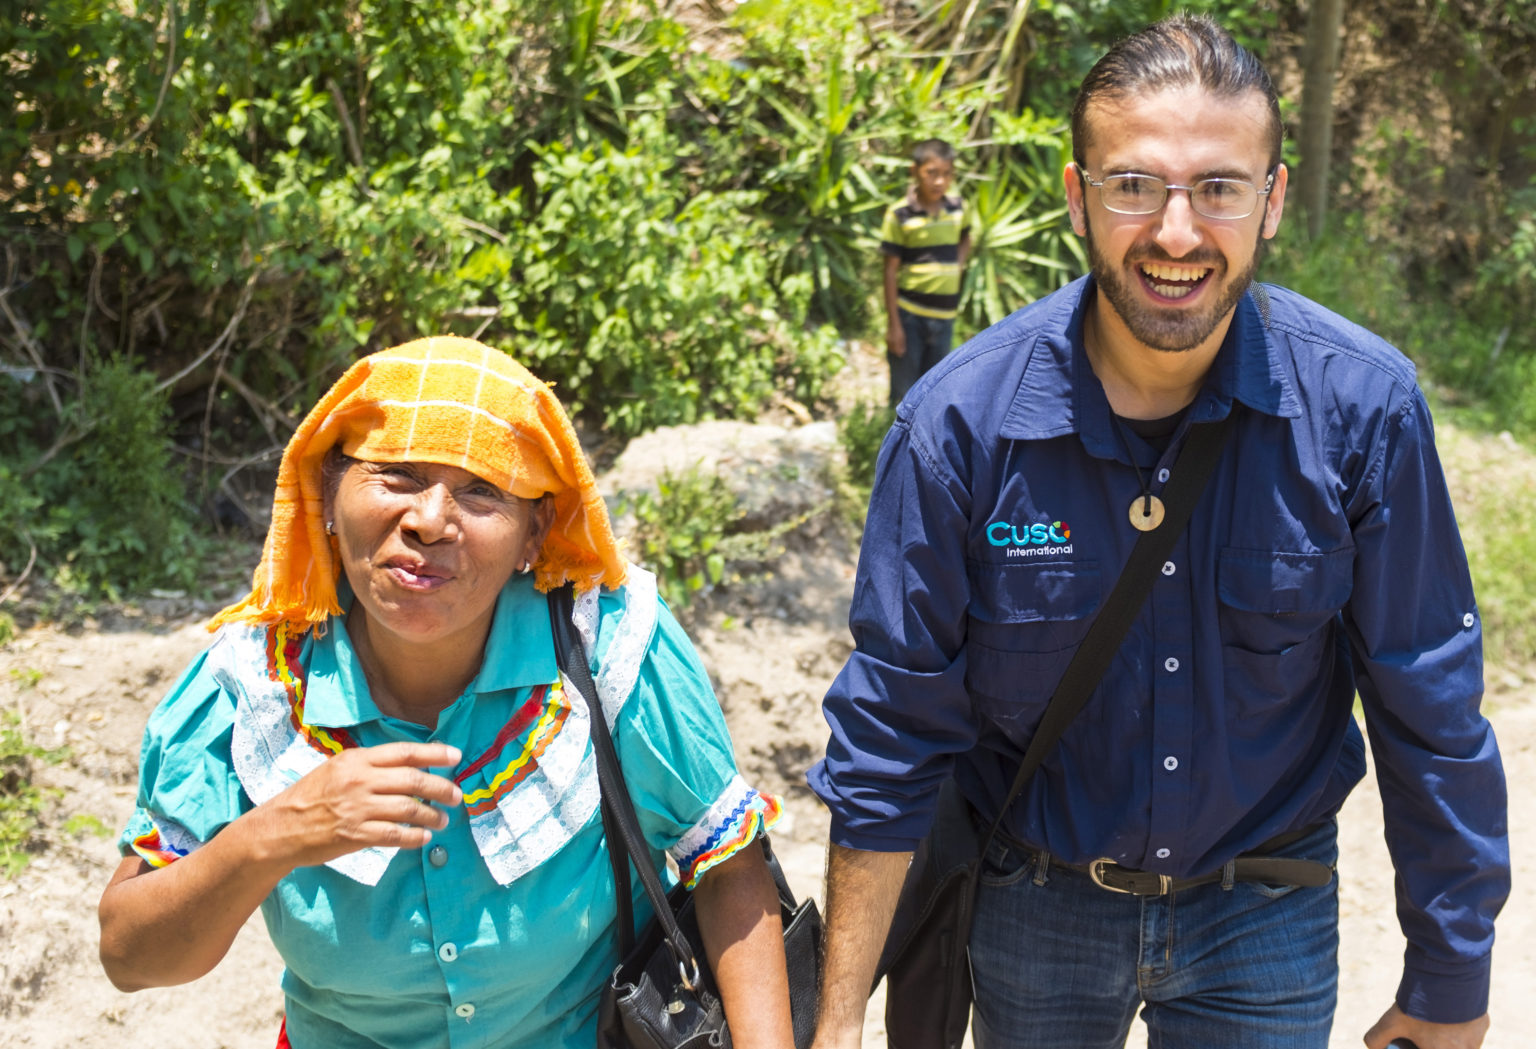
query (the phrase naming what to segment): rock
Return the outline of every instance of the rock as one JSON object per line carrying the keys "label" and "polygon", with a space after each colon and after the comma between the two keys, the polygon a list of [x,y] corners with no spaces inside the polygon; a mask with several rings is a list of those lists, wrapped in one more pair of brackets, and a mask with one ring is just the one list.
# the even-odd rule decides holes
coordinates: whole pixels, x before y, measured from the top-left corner
{"label": "rock", "polygon": [[757,531],[822,510],[833,498],[835,470],[844,455],[834,422],[826,421],[790,429],[774,425],[715,420],[690,426],[666,427],[638,437],[630,443],[608,471],[598,478],[598,485],[613,509],[626,493],[656,491],[662,475],[680,476],[693,469],[722,477],[737,496],[744,514],[740,527],[745,531]]}

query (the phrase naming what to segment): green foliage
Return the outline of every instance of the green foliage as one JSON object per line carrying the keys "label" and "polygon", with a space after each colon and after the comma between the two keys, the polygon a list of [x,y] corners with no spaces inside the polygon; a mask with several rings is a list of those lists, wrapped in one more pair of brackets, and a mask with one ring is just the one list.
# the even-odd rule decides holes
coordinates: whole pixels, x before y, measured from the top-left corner
{"label": "green foliage", "polygon": [[1511,475],[1492,471],[1485,473],[1469,471],[1467,490],[1457,509],[1481,614],[1486,652],[1491,661],[1517,667],[1528,663],[1536,647],[1536,548],[1536,535],[1528,525],[1536,511],[1536,477],[1529,470]]}
{"label": "green foliage", "polygon": [[[43,500],[12,466],[0,460],[0,563],[4,563],[11,573],[18,576],[35,560],[38,542],[34,535],[39,529],[36,522]],[[0,416],[16,410],[17,400],[5,397],[8,382],[0,377]],[[6,421],[0,420],[0,432],[7,428]],[[0,640],[8,639],[0,633]]]}
{"label": "green foliage", "polygon": [[[33,538],[38,541],[43,562],[66,571],[56,581],[70,580],[87,591],[187,585],[195,578],[202,546],[195,537],[184,487],[168,438],[168,406],[153,377],[121,357],[96,366],[88,375],[70,422],[77,439],[67,454],[49,459],[30,481],[30,517],[38,522]],[[38,512],[38,499],[47,511]]]}
{"label": "green foliage", "polygon": [[485,244],[458,271],[463,281],[481,283],[519,335],[504,341],[545,379],[554,382],[574,411],[600,418],[604,425],[624,437],[658,426],[718,417],[750,417],[781,387],[809,401],[841,363],[829,333],[805,333],[792,318],[805,316],[809,285],[803,278],[770,283],[776,248],[766,221],[754,212],[761,195],[744,191],[686,193],[675,173],[677,144],[658,114],[643,114],[630,124],[632,142],[622,150],[601,139],[579,150],[556,143],[544,148],[532,175],[543,206],[525,219],[515,244]]}
{"label": "green foliage", "polygon": [[972,252],[968,261],[962,293],[960,327],[972,332],[981,330],[1019,308],[1066,284],[1089,267],[1084,250],[1070,226],[1065,205],[1060,202],[1059,171],[1069,151],[1065,135],[1051,133],[1043,123],[1025,114],[1023,142],[997,158],[968,191],[972,217]]}
{"label": "green foliage", "polygon": [[1029,15],[1032,60],[1027,72],[1026,95],[1038,111],[1068,113],[1078,85],[1093,64],[1112,44],[1154,22],[1179,13],[1211,15],[1243,44],[1263,58],[1284,12],[1279,0],[1036,0]]}
{"label": "green foliage", "polygon": [[1479,302],[1496,302],[1505,320],[1522,324],[1536,309],[1536,175],[1529,184],[1512,194],[1504,210],[1501,241],[1475,277],[1474,293]]}
{"label": "green foliage", "polygon": [[894,420],[894,410],[884,401],[875,402],[859,401],[838,419],[838,435],[845,454],[845,473],[839,488],[843,516],[854,529],[862,528],[874,482],[879,452]]}
{"label": "green foliage", "polygon": [[77,813],[67,818],[62,825],[62,829],[66,834],[78,836],[87,834],[98,838],[104,838],[112,835],[113,829],[102,819],[92,814],[86,813]]}
{"label": "green foliage", "polygon": [[[1112,41],[1178,9],[1213,14],[1282,72],[1298,30],[1296,7],[1273,0],[1047,0],[887,6],[878,0],[746,0],[724,15],[599,0],[489,0],[473,6],[378,0],[311,6],[283,0],[212,0],[192,5],[96,0],[15,0],[0,30],[0,242],[0,560],[11,579],[37,550],[56,580],[95,592],[187,583],[196,555],[186,538],[186,477],[209,487],[256,449],[278,449],[319,392],[357,355],[427,333],[476,335],[531,363],[583,417],[623,437],[665,423],[753,415],[781,394],[816,410],[843,357],[838,336],[863,332],[878,296],[877,226],[883,207],[905,189],[910,143],[931,136],[954,141],[975,219],[960,331],[979,329],[1063,283],[1086,265],[1059,203],[1066,118],[1079,78]],[[1522,320],[1536,304],[1536,241],[1529,4],[1362,0],[1372,52],[1456,122],[1452,136],[1380,105],[1349,105],[1340,149],[1358,149],[1345,195],[1374,220],[1295,268],[1304,282],[1332,272],[1344,304],[1418,355],[1436,382],[1463,384],[1487,418],[1536,426],[1536,410],[1522,400],[1533,354]],[[171,384],[176,416],[127,412],[136,394],[111,362],[122,360]],[[1404,311],[1383,290],[1397,286],[1416,303],[1447,300],[1452,312]],[[202,459],[200,470],[174,465],[164,450],[169,440]],[[1402,274],[1376,258],[1399,242]]]}
{"label": "green foliage", "polygon": [[832,502],[761,530],[743,527],[744,512],[734,491],[723,478],[695,467],[680,474],[664,471],[654,490],[625,493],[616,512],[634,521],[630,537],[641,563],[656,574],[659,592],[679,615],[686,615],[700,598],[706,598],[721,587],[750,582],[783,554],[782,538],[824,513]]}
{"label": "green foliage", "polygon": [[18,690],[24,692],[35,688],[44,676],[43,671],[33,668],[18,668],[11,668],[10,675]]}
{"label": "green foliage", "polygon": [[0,876],[12,878],[28,864],[28,848],[48,800],[57,793],[36,786],[32,781],[34,763],[56,764],[69,754],[66,748],[46,749],[30,743],[22,737],[20,715],[7,711],[0,714]]}
{"label": "green foliage", "polygon": [[743,516],[736,497],[722,478],[694,469],[680,475],[663,472],[655,492],[643,491],[627,496],[618,509],[619,515],[632,514],[637,522],[632,538],[638,549],[638,560],[656,574],[659,592],[675,609],[686,609],[697,595],[714,588],[725,578],[726,558],[721,548],[724,538]]}
{"label": "green foliage", "polygon": [[1464,423],[1491,430],[1507,429],[1528,440],[1536,435],[1536,357],[1516,343],[1529,339],[1514,303],[1529,289],[1475,288],[1464,298],[1453,290],[1437,295],[1421,295],[1405,270],[1405,247],[1392,239],[1369,232],[1362,216],[1345,216],[1326,236],[1309,245],[1297,230],[1280,237],[1260,276],[1305,294],[1389,340],[1417,363],[1424,383],[1437,391]]}

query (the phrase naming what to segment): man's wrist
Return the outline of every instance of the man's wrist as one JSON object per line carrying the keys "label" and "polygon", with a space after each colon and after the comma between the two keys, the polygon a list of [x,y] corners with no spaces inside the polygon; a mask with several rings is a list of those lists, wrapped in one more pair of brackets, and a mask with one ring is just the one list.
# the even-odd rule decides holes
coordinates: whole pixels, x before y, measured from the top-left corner
{"label": "man's wrist", "polygon": [[1454,968],[1435,964],[1420,953],[1410,949],[1396,997],[1397,1005],[1409,1016],[1432,1023],[1449,1024],[1464,1023],[1482,1017],[1488,1010],[1491,979],[1491,958],[1487,956]]}

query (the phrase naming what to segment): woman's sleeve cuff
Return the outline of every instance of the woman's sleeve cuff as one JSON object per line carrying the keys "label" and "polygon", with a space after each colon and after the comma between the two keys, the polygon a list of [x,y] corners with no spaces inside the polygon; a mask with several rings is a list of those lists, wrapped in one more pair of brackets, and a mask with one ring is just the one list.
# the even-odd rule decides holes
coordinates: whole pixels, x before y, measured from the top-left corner
{"label": "woman's sleeve cuff", "polygon": [[164,868],[202,845],[192,834],[175,822],[163,817],[157,820],[141,808],[136,808],[120,840],[120,850],[124,856],[136,854],[153,868]]}
{"label": "woman's sleeve cuff", "polygon": [[778,799],[748,786],[738,775],[733,778],[710,808],[668,853],[678,865],[681,880],[688,889],[693,889],[702,874],[735,854],[776,823],[782,814],[782,805]]}

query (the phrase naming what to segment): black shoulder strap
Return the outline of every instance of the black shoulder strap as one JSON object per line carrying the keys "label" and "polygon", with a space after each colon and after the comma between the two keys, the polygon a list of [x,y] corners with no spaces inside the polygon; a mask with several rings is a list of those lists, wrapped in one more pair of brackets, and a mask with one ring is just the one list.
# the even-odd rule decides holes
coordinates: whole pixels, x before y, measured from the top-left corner
{"label": "black shoulder strap", "polygon": [[584,647],[572,621],[573,597],[570,583],[548,593],[552,632],[559,666],[584,699],[590,713],[590,733],[594,749],[599,780],[604,831],[615,876],[616,895],[619,901],[621,956],[627,958],[634,945],[633,917],[630,913],[628,867],[632,862],[663,928],[670,949],[677,962],[682,982],[691,989],[698,984],[700,969],[692,948],[677,922],[644,839],[622,774],[602,706],[591,676]]}
{"label": "black shoulder strap", "polygon": [[1086,704],[1146,600],[1157,573],[1183,531],[1225,446],[1225,440],[1237,405],[1222,420],[1192,425],[1162,495],[1166,513],[1160,527],[1141,534],[1112,590],[1062,676],[1022,760],[1006,799],[993,822],[982,847],[985,852],[1009,809],[1044,758]]}

